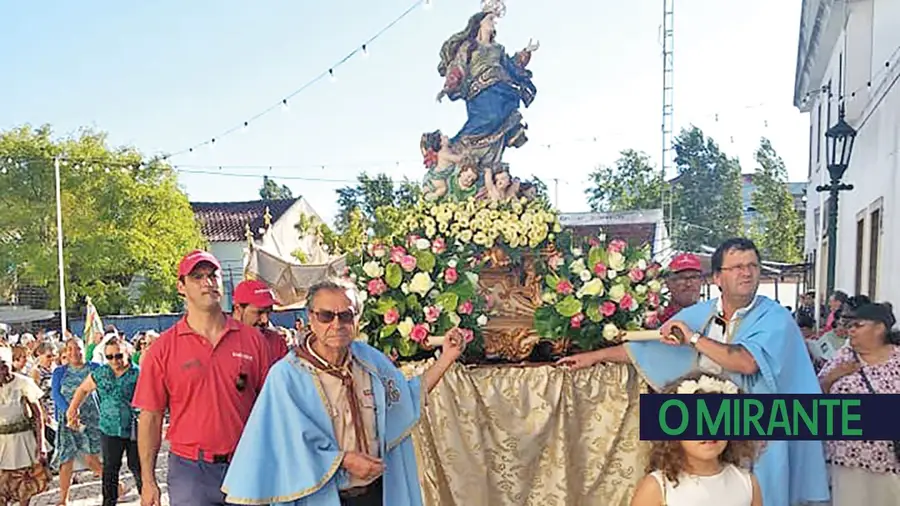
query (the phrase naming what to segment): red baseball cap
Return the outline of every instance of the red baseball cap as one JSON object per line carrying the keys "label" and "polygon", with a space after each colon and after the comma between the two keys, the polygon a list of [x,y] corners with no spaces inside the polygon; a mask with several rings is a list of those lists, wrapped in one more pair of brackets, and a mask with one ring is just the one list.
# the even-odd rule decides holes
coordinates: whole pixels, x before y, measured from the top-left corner
{"label": "red baseball cap", "polygon": [[247,280],[238,284],[233,293],[232,299],[234,304],[249,304],[260,308],[264,308],[274,306],[277,302],[272,291],[265,282],[257,280]]}
{"label": "red baseball cap", "polygon": [[221,270],[220,262],[211,253],[201,250],[194,250],[183,257],[178,266],[178,277],[188,276],[200,263],[205,262],[212,264],[217,270]]}
{"label": "red baseball cap", "polygon": [[685,271],[695,271],[702,272],[702,266],[700,260],[696,255],[688,253],[681,253],[683,254],[676,255],[670,263],[669,268],[670,272],[675,273]]}

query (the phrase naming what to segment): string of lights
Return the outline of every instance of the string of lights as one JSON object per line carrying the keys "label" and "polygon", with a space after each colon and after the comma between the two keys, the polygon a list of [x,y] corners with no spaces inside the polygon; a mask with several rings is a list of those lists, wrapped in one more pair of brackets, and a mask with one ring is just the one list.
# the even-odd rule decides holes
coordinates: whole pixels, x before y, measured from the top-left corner
{"label": "string of lights", "polygon": [[243,121],[202,142],[197,143],[184,149],[160,157],[165,160],[188,153],[193,153],[196,149],[206,146],[214,146],[216,142],[234,133],[247,129],[253,123],[276,110],[288,108],[291,100],[325,78],[336,79],[336,70],[353,57],[360,54],[367,56],[372,43],[414,11],[421,5],[430,6],[430,0],[417,0],[397,17],[373,35],[356,47],[342,58],[338,60],[326,70],[311,79],[295,90],[286,95],[282,99]]}
{"label": "string of lights", "polygon": [[[887,79],[894,68],[900,65],[900,46],[897,46],[878,71],[871,75],[865,83],[850,91],[832,90],[826,85],[814,89],[808,90],[802,100],[804,104],[809,102],[815,96],[820,103],[837,103],[854,100],[863,96],[861,92],[879,87],[882,82]],[[824,94],[825,98],[821,98]]]}

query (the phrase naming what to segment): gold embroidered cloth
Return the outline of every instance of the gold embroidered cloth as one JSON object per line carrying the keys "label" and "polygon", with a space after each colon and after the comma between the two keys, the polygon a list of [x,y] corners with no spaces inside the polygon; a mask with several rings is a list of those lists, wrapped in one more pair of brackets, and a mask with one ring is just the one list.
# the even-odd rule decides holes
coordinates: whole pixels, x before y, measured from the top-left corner
{"label": "gold embroidered cloth", "polygon": [[[647,448],[639,439],[639,394],[646,389],[633,367],[619,364],[599,365],[582,371],[571,371],[551,366],[489,366],[467,367],[458,364],[451,368],[430,395],[421,420],[413,434],[425,504],[429,506],[558,506],[599,505],[628,506],[633,488],[643,475]],[[418,374],[427,369],[428,363],[412,363],[402,367],[407,375]]]}

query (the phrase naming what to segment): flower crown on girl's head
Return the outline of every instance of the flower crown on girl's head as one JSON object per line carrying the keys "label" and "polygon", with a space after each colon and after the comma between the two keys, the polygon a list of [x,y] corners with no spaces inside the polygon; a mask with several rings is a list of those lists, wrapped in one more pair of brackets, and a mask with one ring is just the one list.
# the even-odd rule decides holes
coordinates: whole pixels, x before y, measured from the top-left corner
{"label": "flower crown on girl's head", "polygon": [[691,379],[683,381],[677,386],[676,394],[694,394],[699,392],[706,393],[739,394],[739,387],[733,382],[716,378],[708,375],[703,375],[697,380]]}

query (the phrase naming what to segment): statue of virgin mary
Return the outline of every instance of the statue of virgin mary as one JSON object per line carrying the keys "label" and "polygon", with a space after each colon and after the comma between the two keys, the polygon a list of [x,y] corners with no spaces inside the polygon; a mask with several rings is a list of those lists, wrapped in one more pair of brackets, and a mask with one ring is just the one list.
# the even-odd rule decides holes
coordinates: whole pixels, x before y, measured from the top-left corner
{"label": "statue of virgin mary", "polygon": [[526,68],[533,52],[539,48],[539,44],[529,44],[525,49],[510,57],[503,46],[496,42],[495,19],[503,13],[502,2],[489,2],[483,10],[470,18],[465,29],[449,38],[442,46],[440,54],[439,74],[445,78],[444,87],[438,96],[438,100],[445,96],[452,100],[465,100],[467,109],[467,122],[450,142],[473,155],[477,159],[479,168],[493,167],[499,164],[506,146],[521,147],[527,140],[519,107],[520,102],[527,108],[535,98],[536,89],[531,80],[533,74]]}

